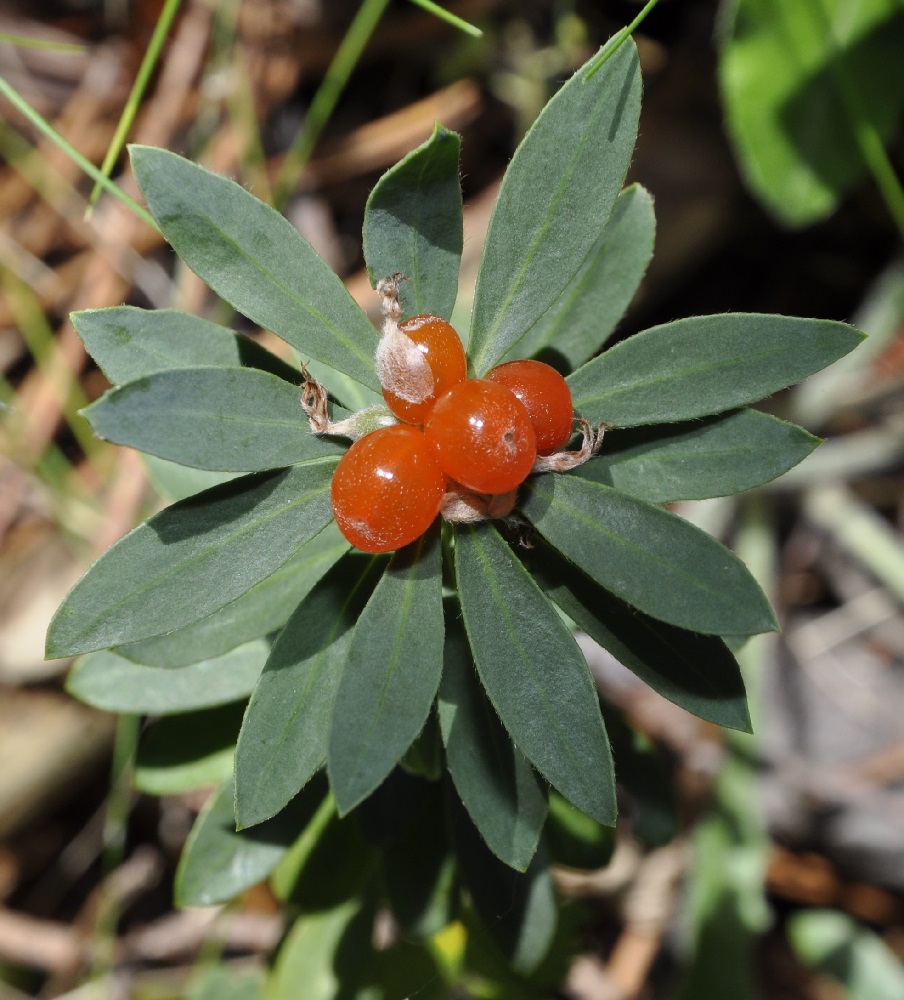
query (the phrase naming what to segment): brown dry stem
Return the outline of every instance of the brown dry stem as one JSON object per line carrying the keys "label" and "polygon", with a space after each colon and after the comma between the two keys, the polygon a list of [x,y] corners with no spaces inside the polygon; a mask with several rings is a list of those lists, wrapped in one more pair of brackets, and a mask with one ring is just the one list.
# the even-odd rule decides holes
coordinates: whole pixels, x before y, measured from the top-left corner
{"label": "brown dry stem", "polygon": [[601,424],[595,429],[586,418],[578,418],[582,433],[582,442],[580,448],[576,451],[562,450],[546,456],[538,456],[532,469],[532,474],[551,472],[567,472],[584,464],[600,452],[605,433],[605,425]]}
{"label": "brown dry stem", "polygon": [[328,390],[310,375],[306,367],[302,364],[302,372],[304,379],[302,386],[301,405],[308,416],[311,429],[314,434],[346,437],[354,441],[375,430],[399,423],[386,406],[377,405],[363,409],[339,421],[334,421],[330,418],[328,410]]}

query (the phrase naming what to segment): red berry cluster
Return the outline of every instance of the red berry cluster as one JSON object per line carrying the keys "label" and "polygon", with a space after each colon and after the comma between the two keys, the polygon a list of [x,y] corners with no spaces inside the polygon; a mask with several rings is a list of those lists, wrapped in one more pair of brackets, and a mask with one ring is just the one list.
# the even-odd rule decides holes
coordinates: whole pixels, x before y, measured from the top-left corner
{"label": "red berry cluster", "polygon": [[[384,553],[401,547],[423,535],[438,514],[450,481],[476,494],[495,495],[514,491],[532,471],[537,455],[547,455],[567,444],[573,429],[573,410],[570,391],[563,377],[551,367],[538,361],[512,361],[496,367],[483,379],[467,379],[467,361],[459,336],[451,325],[437,316],[420,315],[397,326],[421,354],[412,356],[419,370],[425,360],[432,378],[432,391],[415,400],[407,399],[384,385],[383,394],[390,411],[404,423],[375,430],[354,442],[338,464],[332,483],[331,496],[335,518],[344,536],[360,550]],[[405,386],[405,372],[394,371],[393,386]],[[405,358],[404,349],[395,356]]]}

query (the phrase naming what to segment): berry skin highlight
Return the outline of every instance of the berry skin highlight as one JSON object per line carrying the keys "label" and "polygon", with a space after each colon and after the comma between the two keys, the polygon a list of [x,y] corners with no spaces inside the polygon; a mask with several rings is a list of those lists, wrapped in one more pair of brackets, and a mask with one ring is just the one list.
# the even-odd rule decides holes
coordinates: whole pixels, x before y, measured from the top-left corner
{"label": "berry skin highlight", "polygon": [[538,455],[547,455],[566,445],[572,434],[574,423],[573,403],[569,387],[562,375],[549,365],[535,360],[515,360],[498,366],[489,372],[486,379],[507,387],[521,400],[528,412],[535,434]]}

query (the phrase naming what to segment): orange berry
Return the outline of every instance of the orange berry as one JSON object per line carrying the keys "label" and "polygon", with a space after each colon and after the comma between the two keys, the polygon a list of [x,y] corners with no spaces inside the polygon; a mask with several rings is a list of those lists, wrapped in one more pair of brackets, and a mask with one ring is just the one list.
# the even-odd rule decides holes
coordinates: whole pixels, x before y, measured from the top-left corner
{"label": "orange berry", "polygon": [[473,492],[488,494],[500,494],[515,489],[531,471],[536,455],[535,437],[526,408],[508,388],[485,380],[466,380],[457,384],[437,401],[424,429],[426,440],[435,448],[444,473]]}
{"label": "orange berry", "polygon": [[538,455],[547,455],[565,445],[572,435],[574,422],[573,404],[569,387],[562,375],[549,365],[535,360],[515,360],[498,366],[489,372],[485,378],[495,383],[506,386],[521,400],[528,412],[536,437]]}
{"label": "orange berry", "polygon": [[433,377],[433,391],[421,401],[413,402],[404,399],[387,388],[383,388],[383,396],[390,410],[400,419],[413,424],[423,424],[429,416],[436,400],[453,386],[466,378],[467,364],[464,349],[458,334],[450,324],[438,316],[430,315],[420,315],[401,323],[399,329],[410,339],[425,358]]}
{"label": "orange berry", "polygon": [[410,426],[399,424],[371,432],[353,443],[337,465],[331,484],[331,498],[334,516],[343,536],[356,547],[366,552],[388,552],[403,547],[424,534],[436,517],[445,491],[446,478],[422,431]]}

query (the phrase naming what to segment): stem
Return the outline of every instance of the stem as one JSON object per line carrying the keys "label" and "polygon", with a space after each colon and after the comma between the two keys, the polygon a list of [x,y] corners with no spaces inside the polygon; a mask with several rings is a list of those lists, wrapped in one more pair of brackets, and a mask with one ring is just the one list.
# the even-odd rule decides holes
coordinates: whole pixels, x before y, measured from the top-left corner
{"label": "stem", "polygon": [[278,211],[283,208],[309,160],[319,138],[333,112],[346,85],[390,0],[364,0],[340,45],[310,105],[307,118],[288,151],[275,181],[273,191],[273,204]]}
{"label": "stem", "polygon": [[585,80],[589,80],[609,60],[628,37],[637,29],[654,7],[658,4],[659,0],[649,0],[631,23],[616,32],[603,47],[585,74]]}
{"label": "stem", "polygon": [[[128,134],[133,124],[151,76],[158,62],[164,43],[181,4],[181,0],[166,0],[132,87],[108,150],[99,171],[108,179],[125,143]],[[85,217],[90,217],[91,210],[98,199],[103,185],[97,180],[89,198],[89,206]]]}
{"label": "stem", "polygon": [[479,28],[454,14],[430,0],[411,0],[412,3],[472,37],[479,38],[483,37],[483,31]]}
{"label": "stem", "polygon": [[157,228],[155,221],[148,211],[124,191],[78,151],[62,136],[35,110],[31,107],[1,75],[0,78],[0,95],[4,96],[33,126],[60,149],[88,175],[110,194],[124,204],[139,218],[153,228]]}
{"label": "stem", "polygon": [[85,51],[85,46],[81,44],[56,41],[25,36],[0,31],[0,43],[10,44],[19,48],[38,49],[72,53],[81,53]]}

